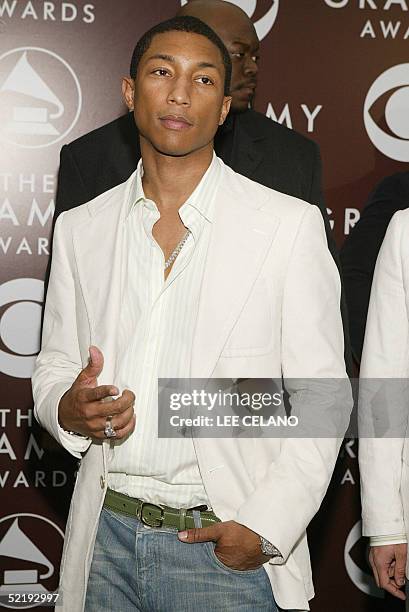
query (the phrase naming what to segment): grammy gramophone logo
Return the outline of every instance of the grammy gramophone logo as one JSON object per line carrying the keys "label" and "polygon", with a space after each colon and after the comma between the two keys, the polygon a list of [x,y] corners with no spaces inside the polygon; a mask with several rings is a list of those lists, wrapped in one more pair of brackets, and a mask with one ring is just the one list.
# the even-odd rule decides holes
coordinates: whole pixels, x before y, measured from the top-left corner
{"label": "grammy gramophone logo", "polygon": [[[64,533],[55,523],[43,516],[27,513],[21,513],[3,517],[0,522],[0,596],[6,596],[10,593],[50,593],[55,592],[58,586],[58,572],[63,543]],[[20,609],[38,606],[39,604],[34,605],[5,603],[6,597],[1,598],[2,606],[9,608]]]}
{"label": "grammy gramophone logo", "polygon": [[71,131],[78,119],[81,110],[82,96],[79,81],[73,69],[62,57],[47,49],[32,47],[22,47],[7,52],[0,56],[0,128],[1,139],[24,148],[36,148],[45,147],[60,141]]}

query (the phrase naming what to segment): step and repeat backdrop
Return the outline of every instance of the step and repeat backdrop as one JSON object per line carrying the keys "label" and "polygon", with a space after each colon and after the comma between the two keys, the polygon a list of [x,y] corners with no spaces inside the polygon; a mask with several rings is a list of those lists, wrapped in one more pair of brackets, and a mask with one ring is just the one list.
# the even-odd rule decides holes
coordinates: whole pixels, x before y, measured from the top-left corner
{"label": "step and repeat backdrop", "polygon": [[[27,585],[27,590],[45,593],[56,590],[66,517],[77,464],[36,425],[33,414],[30,378],[39,344],[44,274],[47,266],[60,146],[121,115],[125,111],[120,94],[121,77],[127,74],[131,53],[139,36],[155,23],[172,16],[185,0],[158,0],[84,1],[0,0],[0,449],[0,594],[11,584]],[[409,168],[409,0],[236,0],[254,22],[261,42],[260,74],[255,107],[261,113],[316,140],[321,147],[326,204],[339,246],[357,221],[368,194],[382,177]],[[402,610],[398,602],[385,598],[372,579],[367,560],[367,542],[361,535],[356,440],[345,442],[328,495],[309,531],[317,595],[311,606],[314,612],[362,612]]]}

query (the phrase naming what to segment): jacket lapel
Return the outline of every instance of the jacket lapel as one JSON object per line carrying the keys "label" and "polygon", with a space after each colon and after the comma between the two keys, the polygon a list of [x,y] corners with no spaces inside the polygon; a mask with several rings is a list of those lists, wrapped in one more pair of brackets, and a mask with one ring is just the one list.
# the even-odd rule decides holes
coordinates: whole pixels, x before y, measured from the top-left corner
{"label": "jacket lapel", "polygon": [[223,179],[216,199],[216,212],[207,257],[199,304],[198,314],[192,350],[191,369],[191,378],[210,378],[222,350],[258,275],[272,243],[279,224],[279,219],[264,211],[252,208],[250,204],[244,203],[242,194],[238,197],[230,191]]}
{"label": "jacket lapel", "polygon": [[112,378],[116,370],[116,341],[121,305],[121,298],[123,289],[125,216],[127,212],[131,186],[133,182],[134,172],[127,182],[88,203],[90,218],[84,223],[75,228],[73,234],[74,248],[81,288],[86,306],[91,330],[91,342],[103,350],[105,360],[103,373],[98,383],[103,384],[106,377]]}
{"label": "jacket lapel", "polygon": [[[260,209],[265,201],[245,202],[242,195],[229,188],[229,170],[225,169],[217,196],[215,213],[202,286],[191,358],[191,377],[202,378],[210,377],[225,343],[255,282],[272,243],[279,224],[280,219]],[[124,239],[125,219],[134,173],[125,184],[104,195],[104,203],[98,198],[88,205],[90,217],[87,221],[75,228],[73,233],[74,247],[81,287],[86,305],[91,329],[91,342],[104,349],[105,360],[104,371],[99,383],[103,385],[106,377],[112,378],[116,371],[117,340],[124,282]]]}

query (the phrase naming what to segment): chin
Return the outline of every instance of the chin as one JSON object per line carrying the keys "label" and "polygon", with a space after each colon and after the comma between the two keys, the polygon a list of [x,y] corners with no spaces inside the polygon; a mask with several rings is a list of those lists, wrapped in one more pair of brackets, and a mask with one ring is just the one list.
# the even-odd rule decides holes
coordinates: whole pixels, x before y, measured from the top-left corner
{"label": "chin", "polygon": [[173,157],[185,157],[201,149],[210,142],[210,137],[202,139],[198,142],[186,139],[184,140],[176,138],[164,139],[158,140],[155,142],[150,141],[155,150],[162,155]]}
{"label": "chin", "polygon": [[154,146],[157,152],[164,156],[173,157],[183,157],[188,155],[194,151],[189,148],[178,147],[172,146]]}
{"label": "chin", "polygon": [[235,105],[232,104],[230,111],[230,113],[235,114],[242,113],[246,111],[249,107],[248,103],[242,104],[244,103],[240,103]]}
{"label": "chin", "polygon": [[241,113],[246,111],[250,107],[251,99],[247,99],[245,100],[241,99],[234,101],[234,98],[232,101],[231,107],[231,111],[229,112],[236,113]]}

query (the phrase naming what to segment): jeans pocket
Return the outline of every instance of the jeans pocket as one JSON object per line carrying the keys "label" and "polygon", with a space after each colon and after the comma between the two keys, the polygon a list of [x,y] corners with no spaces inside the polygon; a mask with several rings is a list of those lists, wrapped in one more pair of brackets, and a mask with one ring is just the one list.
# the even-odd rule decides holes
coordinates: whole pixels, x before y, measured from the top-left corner
{"label": "jeans pocket", "polygon": [[139,522],[136,516],[132,517],[113,511],[109,509],[104,506],[102,509],[102,513],[105,513],[105,518],[108,520],[115,521],[119,523],[130,531],[135,532],[137,528]]}
{"label": "jeans pocket", "polygon": [[228,566],[223,563],[217,556],[215,552],[215,546],[214,542],[207,542],[206,549],[211,560],[215,564],[220,568],[226,571],[230,572],[234,574],[245,575],[252,575],[256,574],[261,571],[265,571],[263,566],[254,569],[242,570],[235,569]]}

